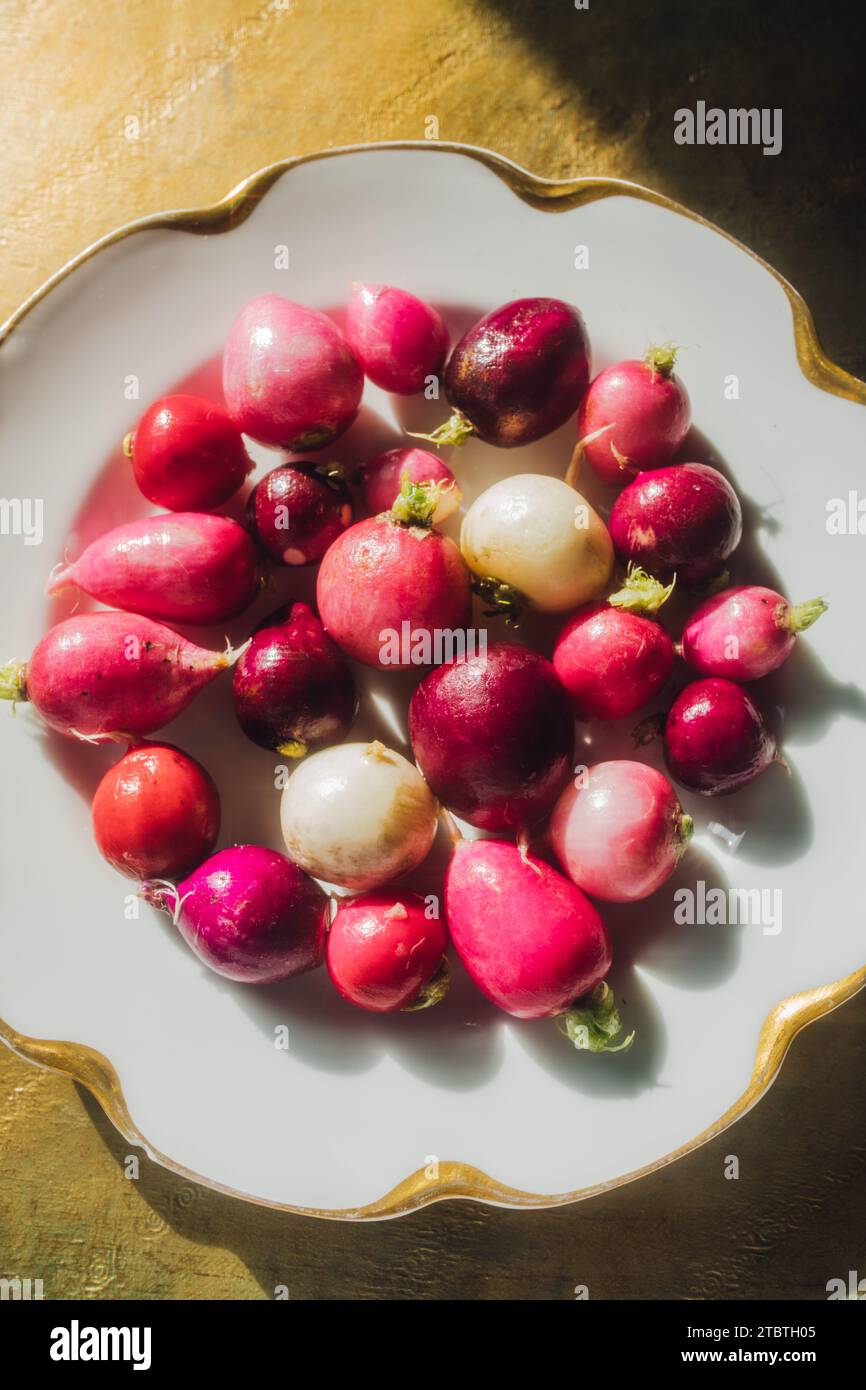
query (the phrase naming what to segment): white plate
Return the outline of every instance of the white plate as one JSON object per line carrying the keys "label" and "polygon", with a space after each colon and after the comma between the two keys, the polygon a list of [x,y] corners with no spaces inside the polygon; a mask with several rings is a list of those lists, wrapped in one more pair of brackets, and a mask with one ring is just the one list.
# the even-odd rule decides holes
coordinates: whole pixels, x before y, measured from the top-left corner
{"label": "white plate", "polygon": [[[41,596],[45,576],[62,554],[143,509],[118,444],[149,400],[182,384],[209,389],[225,332],[244,301],[268,289],[325,309],[338,309],[351,279],[395,282],[441,305],[454,331],[516,295],[551,294],[581,305],[593,345],[594,369],[666,338],[687,345],[680,362],[699,429],[690,450],[729,469],[745,505],[749,535],[736,558],[735,577],[762,576],[798,600],[822,593],[832,606],[779,676],[764,683],[764,702],[779,707],[792,778],[776,767],[745,792],[716,803],[685,797],[699,830],[676,881],[643,906],[607,912],[618,960],[612,978],[637,1041],[625,1056],[574,1053],[549,1023],[519,1024],[495,1012],[461,979],[448,1002],[429,1013],[377,1020],[341,1003],[323,972],[276,988],[241,987],[206,972],[150,908],[127,920],[129,884],[101,861],[90,839],[88,797],[113,754],[47,735],[29,710],[0,710],[4,769],[0,1011],[5,1039],[24,1054],[88,1083],[124,1132],[173,1168],[264,1202],[353,1217],[393,1215],[446,1195],[471,1196],[527,1207],[570,1201],[671,1160],[740,1115],[767,1088],[796,1029],[864,984],[862,818],[866,657],[859,614],[863,538],[827,534],[827,503],[859,489],[866,441],[865,388],[823,358],[803,302],[761,262],[710,226],[646,191],[604,180],[550,185],[484,153],[423,145],[338,152],[256,175],[217,208],[128,227],[68,267],[8,325],[0,359],[0,445],[4,496],[44,500],[44,543],[2,535],[3,657],[26,656],[47,626],[70,610]],[[165,735],[205,760],[224,798],[223,843],[253,839],[281,848],[272,757],[248,744],[233,724],[226,678],[210,688]],[[673,925],[673,889],[700,879],[713,886],[782,891],[782,928]],[[471,442],[455,460],[468,499],[504,471],[564,471],[574,438],[573,422],[535,447],[508,453]],[[352,462],[443,415],[442,405],[393,401],[368,386],[361,420],[331,453]],[[393,744],[404,730],[405,697],[415,677],[367,681],[380,693],[357,732],[375,729]],[[711,818],[746,835],[735,854],[705,828]],[[289,1025],[289,1051],[274,1047],[277,1025]],[[589,248],[589,268],[575,268],[578,246]],[[739,379],[739,399],[725,396],[731,373]],[[290,268],[275,268],[286,245]]]}

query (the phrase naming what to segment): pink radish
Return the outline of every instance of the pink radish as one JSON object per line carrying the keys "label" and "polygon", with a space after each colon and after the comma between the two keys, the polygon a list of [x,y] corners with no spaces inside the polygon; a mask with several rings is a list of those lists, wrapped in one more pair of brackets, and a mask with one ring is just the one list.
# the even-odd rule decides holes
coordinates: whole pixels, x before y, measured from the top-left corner
{"label": "pink radish", "polygon": [[378,456],[366,464],[361,471],[360,483],[363,500],[368,511],[374,514],[390,510],[400,495],[404,480],[417,484],[438,486],[437,501],[432,520],[434,524],[440,524],[458,509],[462,501],[462,493],[451,470],[434,453],[416,448],[390,450]]}
{"label": "pink radish", "polygon": [[270,293],[249,301],[235,320],[225,345],[223,361],[223,385],[228,409],[241,431],[265,445],[277,445],[295,453],[321,449],[342,434],[354,420],[363,390],[363,373],[345,339],[331,319],[317,311]]}
{"label": "pink radish", "polygon": [[677,573],[681,579],[695,583],[718,576],[742,537],[742,515],[739,500],[731,486],[719,471],[700,463],[686,463],[642,473],[620,493],[614,504],[609,523],[611,538],[621,558],[636,563],[660,578]]}
{"label": "pink radish", "polygon": [[828,608],[821,598],[793,606],[776,591],[760,586],[744,586],[726,590],[710,597],[695,610],[685,627],[681,641],[682,655],[687,663],[702,674],[748,681],[762,677],[782,665],[793,650],[797,634],[809,628]]}
{"label": "pink radish", "polygon": [[261,564],[255,545],[243,527],[230,518],[205,513],[175,512],[122,524],[92,543],[75,562],[53,573],[45,591],[52,595],[74,585],[103,603],[167,622],[206,624],[221,622],[235,616],[252,602],[261,584]]}
{"label": "pink radish", "polygon": [[[463,841],[456,843],[445,880],[445,909],[452,941],[468,973],[484,994],[502,1010],[520,1019],[557,1017],[575,1046],[593,1051],[610,1050],[621,1026],[609,987],[603,982],[612,962],[611,943],[600,915],[577,886],[540,859],[524,853],[513,844],[494,840]],[[631,1042],[631,1036],[617,1046],[623,1048]]]}
{"label": "pink radish", "polygon": [[784,761],[778,753],[776,742],[756,704],[741,686],[727,679],[707,678],[690,683],[678,696],[667,715],[664,731],[665,759],[672,776],[691,790],[710,796],[732,792],[756,778],[774,761]]}
{"label": "pink radish", "polygon": [[659,468],[669,463],[683,443],[691,422],[690,402],[684,386],[673,372],[677,349],[671,344],[649,349],[642,360],[627,360],[606,368],[594,379],[582,401],[578,416],[579,450],[598,477],[605,483],[620,486],[642,471]]}
{"label": "pink radish", "polygon": [[136,481],[143,495],[155,504],[175,511],[212,510],[228,500],[239,488],[254,465],[247,454],[241,432],[223,406],[188,394],[163,397],[148,408],[135,430],[124,439],[124,452],[131,458]]}
{"label": "pink radish", "polygon": [[385,391],[406,395],[423,391],[429,378],[437,376],[443,366],[449,343],[448,331],[438,311],[406,291],[385,285],[366,285],[355,283],[351,288],[346,313],[346,338],[368,378]]}
{"label": "pink radish", "polygon": [[238,655],[230,650],[220,653],[200,648],[170,629],[145,617],[112,610],[77,615],[53,627],[38,644],[28,662],[10,662],[0,672],[0,698],[31,702],[50,726],[68,735],[97,740],[125,734],[150,734],[175,718],[219,672],[231,666]]}
{"label": "pink radish", "polygon": [[692,820],[683,811],[671,782],[653,767],[636,761],[616,760],[594,764],[565,789],[553,813],[550,826],[551,840],[559,863],[574,883],[593,897],[612,902],[634,902],[656,891],[676,868],[692,834]]}
{"label": "pink radish", "polygon": [[296,461],[270,471],[253,490],[247,504],[248,522],[263,548],[278,563],[293,567],[318,563],[334,539],[351,524],[353,513],[350,495],[344,482],[340,466],[334,464],[318,466],[302,461]]}
{"label": "pink radish", "polygon": [[365,664],[392,670],[410,669],[415,664],[431,664],[435,634],[465,629],[470,619],[471,603],[468,573],[455,543],[432,528],[431,523],[437,500],[436,491],[408,483],[391,512],[356,523],[334,541],[320,565],[317,586],[317,607],[326,631],[347,654]]}
{"label": "pink radish", "polygon": [[141,896],[171,914],[183,939],[205,965],[228,979],[251,984],[266,984],[290,978],[317,967],[323,962],[329,907],[327,896],[315,881],[279,853],[259,846],[241,844],[214,854],[176,887],[154,879],[142,885]]}
{"label": "pink radish", "polygon": [[417,893],[391,888],[383,888],[340,903],[331,925],[327,943],[327,966],[331,979],[342,996],[354,1005],[376,1013],[423,1009],[440,1001],[447,990],[449,976],[445,953],[448,937],[442,921],[430,911],[429,903]]}
{"label": "pink radish", "polygon": [[578,719],[618,719],[635,713],[653,698],[667,681],[674,663],[674,646],[666,630],[641,612],[655,612],[668,597],[673,586],[665,587],[641,570],[632,568],[622,589],[603,602],[596,602],[581,609],[563,626],[553,652],[553,665],[561,682],[571,697],[574,713]]}

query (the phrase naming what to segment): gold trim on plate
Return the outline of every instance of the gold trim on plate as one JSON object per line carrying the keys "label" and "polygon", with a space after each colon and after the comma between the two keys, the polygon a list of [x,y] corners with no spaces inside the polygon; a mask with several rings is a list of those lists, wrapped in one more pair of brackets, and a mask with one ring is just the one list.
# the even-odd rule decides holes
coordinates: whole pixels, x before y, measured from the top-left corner
{"label": "gold trim on plate", "polygon": [[[546,1209],[564,1206],[605,1192],[660,1169],[709,1142],[746,1113],[768,1091],[794,1038],[801,1029],[852,997],[866,985],[866,966],[840,980],[792,996],[777,1005],[763,1022],[754,1069],[746,1090],[715,1123],[675,1150],[652,1163],[604,1183],[557,1195],[533,1194],[505,1185],[469,1164],[442,1160],[432,1172],[422,1168],[409,1176],[380,1199],[361,1207],[331,1210],[275,1203],[233,1190],[189,1170],[155,1149],[132,1121],[115,1068],[104,1055],[84,1045],[26,1037],[0,1019],[0,1039],[25,1060],[62,1074],[90,1090],[121,1134],[174,1174],[222,1193],[280,1211],[335,1220],[362,1221],[401,1216],[443,1199],[468,1199],[515,1209]],[[810,312],[802,297],[774,268],[713,223],[663,195],[627,181],[587,177],[561,181],[538,178],[507,159],[480,148],[451,143],[418,141],[341,147],[282,161],[250,175],[218,203],[199,209],[181,210],[136,220],[117,229],[81,252],[32,294],[0,328],[0,345],[33,307],[73,271],[99,251],[137,232],[162,228],[210,234],[228,231],[243,222],[268,190],[284,173],[314,160],[389,149],[454,153],[479,161],[499,177],[526,203],[544,211],[565,211],[605,197],[628,196],[648,201],[696,222],[722,236],[757,261],[782,286],[791,305],[796,352],[803,375],[821,390],[866,405],[866,384],[831,361],[821,348]]]}

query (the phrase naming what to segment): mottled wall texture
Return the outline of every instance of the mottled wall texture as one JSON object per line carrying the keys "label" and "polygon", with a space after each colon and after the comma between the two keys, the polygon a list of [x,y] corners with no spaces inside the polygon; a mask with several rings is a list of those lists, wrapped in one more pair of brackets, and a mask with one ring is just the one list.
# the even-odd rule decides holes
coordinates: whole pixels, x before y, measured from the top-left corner
{"label": "mottled wall texture", "polygon": [[[543,175],[613,174],[656,187],[716,221],[766,257],[804,293],[830,356],[865,376],[863,38],[856,5],[746,0],[592,0],[582,11],[568,0],[89,0],[86,5],[0,0],[0,319],[68,258],[106,231],[142,214],[217,200],[250,171],[279,158],[351,142],[425,138],[435,117],[440,138],[488,146]],[[520,1214],[449,1203],[395,1223],[357,1228],[277,1215],[216,1196],[146,1165],[137,1183],[123,1178],[124,1145],[86,1094],[0,1050],[0,1274],[42,1277],[46,1297],[263,1298],[285,1283],[293,1298],[572,1298],[575,1284],[590,1283],[593,1297],[823,1298],[827,1279],[866,1268],[866,1154],[862,1102],[866,1038],[866,1000],[861,996],[799,1037],[770,1095],[736,1129],[673,1168],[569,1211]],[[783,149],[773,157],[753,147],[679,146],[673,141],[674,110],[701,101],[720,106],[783,108]],[[740,1181],[723,1179],[726,1153],[740,1159]]]}

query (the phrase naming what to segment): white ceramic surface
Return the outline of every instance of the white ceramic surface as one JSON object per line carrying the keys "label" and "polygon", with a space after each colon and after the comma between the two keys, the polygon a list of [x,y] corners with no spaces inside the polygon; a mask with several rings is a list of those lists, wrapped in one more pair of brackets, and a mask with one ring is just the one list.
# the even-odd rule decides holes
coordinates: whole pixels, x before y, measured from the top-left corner
{"label": "white ceramic surface", "polygon": [[[792,777],[775,767],[749,789],[719,802],[684,796],[698,833],[675,881],[641,907],[606,911],[618,960],[612,977],[636,1045],[624,1056],[577,1055],[548,1023],[519,1024],[496,1012],[459,976],[450,1000],[431,1012],[376,1020],[339,1001],[324,973],[264,990],[232,984],[205,971],[150,908],[127,920],[129,884],[101,861],[90,838],[88,797],[114,754],[46,734],[30,710],[0,708],[4,793],[2,800],[3,911],[0,920],[0,1016],[23,1035],[87,1043],[114,1062],[133,1120],[157,1150],[206,1179],[267,1201],[331,1209],[370,1203],[434,1157],[469,1163],[509,1185],[538,1195],[572,1192],[657,1162],[715,1122],[749,1085],[761,1023],[783,997],[841,978],[864,964],[861,779],[866,749],[866,652],[857,608],[864,538],[827,534],[827,502],[862,487],[866,416],[861,406],[818,390],[799,370],[787,294],[760,263],[707,226],[623,192],[569,211],[538,211],[519,199],[489,168],[454,153],[394,149],[351,153],[301,165],[278,180],[245,222],[226,234],[196,235],[169,229],[141,231],[106,248],[55,287],[20,323],[0,351],[0,462],[3,497],[44,499],[44,543],[1,536],[3,658],[27,655],[47,626],[72,610],[71,598],[50,604],[41,591],[50,567],[107,527],[145,511],[118,445],[150,399],[184,384],[208,389],[226,329],[246,299],[267,290],[336,311],[352,279],[403,285],[439,305],[456,333],[481,313],[519,295],[551,294],[581,306],[593,345],[594,370],[666,338],[686,345],[681,360],[698,429],[689,452],[727,468],[744,502],[748,533],[734,565],[734,577],[768,579],[796,600],[823,594],[832,605],[780,675],[763,684],[763,701],[778,712]],[[221,844],[252,839],[282,849],[273,757],[249,744],[232,723],[229,680],[217,681],[164,735],[206,761],[225,803]],[[701,878],[711,885],[782,891],[782,928],[673,925],[673,890]],[[444,404],[390,399],[367,384],[361,420],[328,454],[355,462],[444,417]],[[536,446],[507,453],[473,442],[452,455],[467,501],[506,471],[564,472],[575,436],[574,422]],[[365,677],[369,708],[351,737],[374,733],[403,748],[406,698],[418,677]],[[611,748],[628,757],[628,728],[594,738],[586,762]],[[705,828],[713,818],[745,836],[735,854]],[[297,577],[280,577],[279,595],[310,591]],[[274,1047],[277,1025],[289,1025],[289,1051]],[[739,400],[726,399],[725,378],[739,377]],[[589,268],[575,269],[577,245],[589,247]],[[279,247],[289,247],[289,269],[274,268]],[[278,458],[258,448],[259,473]],[[136,376],[141,399],[126,398]]]}

